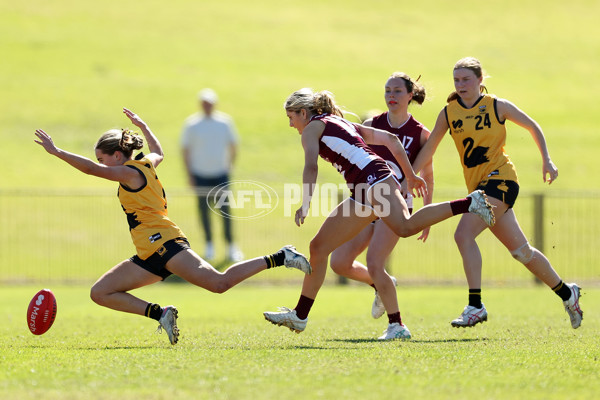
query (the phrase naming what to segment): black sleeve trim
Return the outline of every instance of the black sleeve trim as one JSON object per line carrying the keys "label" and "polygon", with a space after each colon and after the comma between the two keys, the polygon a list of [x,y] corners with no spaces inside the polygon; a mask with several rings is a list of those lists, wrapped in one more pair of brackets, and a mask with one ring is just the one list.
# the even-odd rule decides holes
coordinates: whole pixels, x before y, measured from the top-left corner
{"label": "black sleeve trim", "polygon": [[144,189],[147,185],[147,179],[144,173],[138,168],[132,165],[125,165],[128,167],[137,170],[139,174],[143,177],[144,181],[143,185],[139,188],[137,189],[133,189],[129,188],[123,184],[121,183],[120,185],[125,191],[133,193],[138,192]]}
{"label": "black sleeve trim", "polygon": [[498,122],[502,125],[504,125],[506,121],[500,121],[500,119],[498,113],[497,104],[497,100],[495,97],[493,100],[493,106],[495,115]]}
{"label": "black sleeve trim", "polygon": [[447,124],[449,128],[449,132],[451,136],[452,132],[452,131],[450,123],[448,117],[447,106],[445,106],[444,109],[444,113]]}

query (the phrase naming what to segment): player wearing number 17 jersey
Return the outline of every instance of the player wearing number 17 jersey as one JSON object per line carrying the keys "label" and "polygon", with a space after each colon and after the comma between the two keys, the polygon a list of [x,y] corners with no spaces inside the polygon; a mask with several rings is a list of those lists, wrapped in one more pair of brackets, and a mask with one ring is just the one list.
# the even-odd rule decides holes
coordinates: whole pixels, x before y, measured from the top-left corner
{"label": "player wearing number 17 jersey", "polygon": [[[387,311],[388,323],[380,340],[407,339],[412,335],[401,317],[399,304],[395,287],[396,279],[388,274],[385,268],[389,257],[398,242],[399,238],[382,220],[377,220],[366,227],[353,238],[334,250],[330,258],[330,266],[337,274],[372,286],[375,290],[375,297],[371,307],[371,316],[376,319],[382,317]],[[384,130],[396,136],[404,148],[411,165],[429,136],[429,131],[408,112],[409,105],[424,103],[426,96],[425,88],[406,74],[401,72],[394,72],[385,82],[383,97],[388,110],[365,120],[364,125]],[[401,182],[405,178],[398,161],[386,146],[370,145],[371,149],[384,159]],[[428,191],[423,198],[424,207],[432,202],[434,182],[433,177],[433,167],[431,163],[422,170],[421,175],[427,184]],[[409,193],[403,193],[409,212],[412,213],[413,199]],[[422,231],[418,239],[425,242],[429,234],[429,226]],[[357,260],[358,256],[366,250],[366,265]]]}

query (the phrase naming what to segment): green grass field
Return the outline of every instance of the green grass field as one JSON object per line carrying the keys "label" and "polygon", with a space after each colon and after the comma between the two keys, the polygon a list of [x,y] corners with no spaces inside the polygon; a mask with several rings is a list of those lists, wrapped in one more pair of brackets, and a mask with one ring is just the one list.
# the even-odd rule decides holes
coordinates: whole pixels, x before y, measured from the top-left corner
{"label": "green grass field", "polygon": [[313,309],[306,331],[299,335],[266,322],[260,313],[280,305],[292,306],[300,288],[292,286],[255,286],[246,284],[222,295],[211,294],[188,285],[162,284],[136,291],[140,296],[166,304],[176,304],[180,312],[181,339],[172,347],[164,334],[154,334],[156,323],[146,318],[113,312],[92,304],[86,288],[70,286],[54,288],[58,303],[57,321],[44,336],[33,336],[27,329],[25,311],[29,299],[38,289],[34,287],[7,287],[0,291],[2,325],[0,329],[0,397],[8,399],[168,399],[328,399],[341,398],[358,399],[467,398],[594,399],[600,387],[598,319],[593,316],[600,310],[598,289],[584,290],[582,305],[589,316],[578,330],[572,330],[560,300],[549,291],[533,287],[517,289],[492,289],[483,293],[490,316],[488,322],[470,329],[453,329],[448,322],[459,314],[465,298],[464,290],[442,287],[400,287],[399,294],[404,321],[414,335],[412,340],[381,343],[375,339],[385,327],[385,318],[374,320],[370,317],[371,288],[328,286],[323,289]]}
{"label": "green grass field", "polygon": [[[158,172],[169,196],[171,214],[200,253],[202,248],[192,197],[188,194],[178,144],[183,118],[196,111],[196,91],[212,86],[220,95],[220,109],[235,117],[242,145],[234,178],[259,181],[276,187],[301,181],[302,153],[297,133],[289,127],[281,105],[290,92],[305,86],[333,91],[339,104],[358,114],[383,106],[382,85],[392,71],[404,71],[424,83],[429,99],[411,112],[430,129],[452,86],[453,63],[464,56],[477,56],[490,76],[486,83],[490,92],[513,101],[541,124],[561,177],[549,188],[541,183],[541,157],[527,132],[509,123],[507,150],[516,165],[524,193],[515,210],[526,233],[532,236],[532,193],[548,193],[545,251],[563,276],[599,282],[597,253],[600,219],[595,211],[600,185],[595,173],[600,142],[595,120],[600,82],[595,78],[600,60],[600,3],[594,0],[530,2],[452,2],[432,0],[411,3],[347,0],[293,2],[279,1],[175,2],[112,0],[101,2],[0,2],[0,118],[2,173],[0,188],[0,283],[0,318],[0,398],[5,399],[243,399],[380,398],[591,399],[600,391],[598,321],[600,291],[584,285],[582,328],[572,331],[558,297],[531,283],[529,274],[488,234],[480,239],[484,261],[484,301],[490,313],[490,322],[469,330],[452,330],[448,322],[459,314],[467,299],[462,268],[452,237],[455,220],[436,226],[427,245],[401,240],[391,263],[392,270],[403,272],[399,296],[403,318],[415,337],[409,342],[380,343],[373,340],[385,327],[385,322],[370,319],[371,289],[332,286],[333,273],[318,298],[307,330],[299,336],[263,321],[261,311],[295,305],[300,288],[298,275],[272,270],[220,297],[187,285],[163,284],[137,291],[142,297],[180,308],[181,343],[172,348],[164,335],[154,335],[155,323],[141,317],[119,314],[92,304],[87,289],[105,269],[134,253],[112,183],[83,175],[48,155],[32,141],[35,128],[43,128],[65,149],[93,157],[92,146],[103,131],[127,124],[120,111],[124,105],[139,113],[159,136],[167,157]],[[300,230],[279,209],[266,220],[237,223],[239,241],[247,256],[256,256],[291,242],[305,252],[323,217],[314,217]],[[448,200],[465,189],[454,146],[448,138],[442,142],[435,157],[436,201]],[[27,304],[35,292],[48,284],[56,293],[59,305],[57,322],[47,334],[35,338],[24,323]],[[319,182],[342,182],[333,168],[322,163]],[[459,288],[439,284],[461,282]]]}

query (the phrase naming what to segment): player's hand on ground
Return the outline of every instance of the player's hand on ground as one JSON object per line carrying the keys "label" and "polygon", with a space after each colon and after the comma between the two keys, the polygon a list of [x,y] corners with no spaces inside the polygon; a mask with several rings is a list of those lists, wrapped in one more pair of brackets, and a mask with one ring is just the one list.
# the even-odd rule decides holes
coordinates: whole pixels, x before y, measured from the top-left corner
{"label": "player's hand on ground", "polygon": [[136,114],[130,110],[126,108],[123,108],[123,112],[131,121],[135,126],[142,128],[146,126],[146,123]]}
{"label": "player's hand on ground", "polygon": [[57,154],[58,150],[58,149],[53,142],[52,138],[46,132],[41,129],[36,129],[35,134],[39,140],[34,140],[34,141],[42,146],[48,153],[53,155]]}
{"label": "player's hand on ground", "polygon": [[543,178],[545,183],[546,181],[549,185],[550,184],[555,180],[557,179],[558,175],[558,170],[557,168],[551,160],[548,160],[544,162],[543,169]]}

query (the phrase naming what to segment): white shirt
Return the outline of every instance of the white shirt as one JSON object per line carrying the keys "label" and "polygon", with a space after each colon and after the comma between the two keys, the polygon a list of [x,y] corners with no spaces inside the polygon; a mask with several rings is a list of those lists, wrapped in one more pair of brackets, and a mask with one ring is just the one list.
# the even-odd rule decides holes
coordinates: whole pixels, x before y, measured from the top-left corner
{"label": "white shirt", "polygon": [[230,116],[222,112],[214,111],[210,117],[200,113],[194,114],[186,119],[182,134],[181,145],[183,149],[187,149],[189,153],[189,168],[192,174],[207,177],[214,177],[229,173],[231,166],[231,145],[237,145],[238,141],[237,132],[233,122]]}

